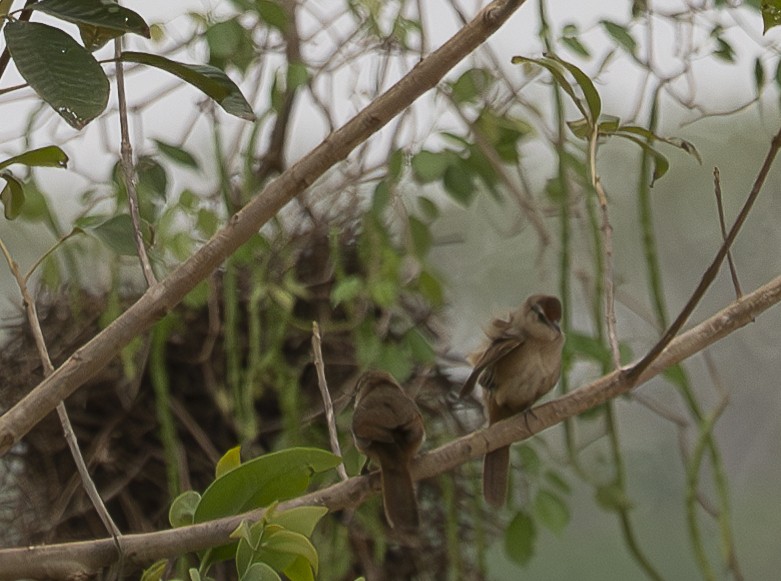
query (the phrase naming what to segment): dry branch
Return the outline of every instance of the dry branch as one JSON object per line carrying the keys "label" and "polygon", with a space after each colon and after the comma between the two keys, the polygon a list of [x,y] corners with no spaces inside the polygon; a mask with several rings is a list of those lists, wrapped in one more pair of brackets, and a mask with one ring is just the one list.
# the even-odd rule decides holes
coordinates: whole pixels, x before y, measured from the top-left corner
{"label": "dry branch", "polygon": [[331,167],[347,157],[349,153],[440,81],[451,69],[495,32],[526,0],[496,0],[480,11],[474,19],[431,55],[421,61],[392,87],[339,129],[327,137],[321,144],[263,189],[198,251],[163,280],[148,289],[140,299],[105,329],[77,351],[51,375],[44,380],[0,418],[0,455],[4,454],[62,401],[102,369],[136,336],[148,329],[182,300],[184,296],[251,237],[287,203],[310,186]]}
{"label": "dry branch", "polygon": [[[413,468],[413,477],[417,480],[429,478],[448,471],[471,459],[482,456],[488,451],[521,440],[629,391],[636,382],[619,371],[615,371],[559,398],[536,407],[533,415],[512,418],[458,439],[419,457]],[[111,564],[117,556],[111,538],[37,547],[0,550],[0,580],[20,578],[62,578],[94,573]],[[640,375],[637,383],[644,383],[671,366],[679,363],[746,325],[767,309],[781,301],[781,275],[750,294],[743,297],[672,341],[667,347]],[[139,565],[148,564],[156,560],[223,544],[229,541],[228,536],[243,519],[258,519],[265,511],[261,509],[249,513],[173,530],[122,536],[128,562]],[[334,511],[357,505],[379,487],[379,479],[376,474],[359,476],[281,504],[279,510],[305,505],[323,505]]]}

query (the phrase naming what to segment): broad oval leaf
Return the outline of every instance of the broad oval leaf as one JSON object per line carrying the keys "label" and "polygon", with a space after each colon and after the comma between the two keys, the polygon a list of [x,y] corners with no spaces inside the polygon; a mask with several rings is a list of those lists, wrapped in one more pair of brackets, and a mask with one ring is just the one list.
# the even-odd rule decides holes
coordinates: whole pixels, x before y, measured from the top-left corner
{"label": "broad oval leaf", "polygon": [[251,565],[240,578],[240,581],[281,581],[281,577],[270,567],[264,563],[259,562]]}
{"label": "broad oval leaf", "polygon": [[171,60],[161,56],[145,53],[128,51],[122,53],[121,60],[125,62],[131,62],[148,65],[168,72],[176,76],[200,90],[219,104],[229,114],[251,121],[255,120],[254,112],[236,84],[221,70],[208,65],[202,65],[186,64]]}
{"label": "broad oval leaf", "polygon": [[15,219],[20,214],[24,201],[24,190],[21,182],[14,177],[10,172],[3,172],[0,176],[6,180],[6,185],[0,193],[0,200],[4,207],[4,215],[6,219],[11,220]]}
{"label": "broad oval leaf", "polygon": [[263,539],[261,546],[266,551],[298,556],[306,559],[316,574],[318,569],[318,555],[317,551],[308,538],[301,534],[288,530],[281,529]]}
{"label": "broad oval leaf", "polygon": [[518,512],[506,529],[504,543],[506,554],[515,562],[521,565],[528,563],[533,556],[537,533],[533,519],[527,514],[523,512]]}
{"label": "broad oval leaf", "polygon": [[557,534],[561,533],[569,522],[571,517],[569,508],[565,502],[557,495],[545,490],[541,490],[536,496],[534,500],[534,511],[540,521],[551,530]]}
{"label": "broad oval leaf", "polygon": [[29,6],[30,10],[38,10],[71,23],[89,25],[100,28],[134,33],[149,39],[150,35],[149,26],[139,14],[127,8],[113,2],[106,2],[102,0],[42,0]]}
{"label": "broad oval leaf", "polygon": [[293,448],[265,455],[246,462],[217,479],[206,489],[196,511],[194,523],[203,522],[224,516],[237,514],[268,505],[277,500],[286,500],[297,496],[305,491],[312,474],[326,471],[338,465],[342,459],[327,451],[311,448]]}
{"label": "broad oval leaf", "polygon": [[189,490],[182,493],[174,499],[169,510],[168,520],[172,527],[176,528],[193,524],[194,513],[202,497],[197,491]]}
{"label": "broad oval leaf", "polygon": [[82,128],[104,111],[108,101],[109,91],[109,82],[102,68],[91,54],[66,33],[56,28],[40,23],[20,21],[8,21],[4,30],[7,47],[21,75],[44,101],[50,105],[68,124],[77,129]]}
{"label": "broad oval leaf", "polygon": [[20,164],[37,167],[58,167],[65,168],[69,159],[62,149],[56,146],[47,146],[28,151],[0,162],[0,170],[13,164]]}
{"label": "broad oval leaf", "polygon": [[98,216],[88,216],[77,221],[77,226],[96,237],[118,255],[129,256],[137,256],[137,251],[130,214],[119,214],[104,221]]}

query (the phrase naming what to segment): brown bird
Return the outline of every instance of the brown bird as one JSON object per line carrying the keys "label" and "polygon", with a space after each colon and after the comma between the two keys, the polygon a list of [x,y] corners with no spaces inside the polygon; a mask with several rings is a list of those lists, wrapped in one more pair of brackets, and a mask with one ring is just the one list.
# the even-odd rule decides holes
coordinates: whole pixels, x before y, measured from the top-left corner
{"label": "brown bird", "polygon": [[352,423],[352,430],[356,447],[370,459],[379,465],[381,470],[383,502],[386,518],[391,527],[407,533],[415,532],[419,525],[419,517],[410,465],[425,437],[423,418],[416,404],[403,390],[393,377],[384,372],[368,371],[359,378],[356,388],[357,392]]}
{"label": "brown bird", "polygon": [[[559,325],[562,313],[561,303],[557,297],[543,295],[531,295],[507,320],[494,319],[486,333],[488,340],[487,347],[468,356],[474,367],[459,394],[463,397],[472,391],[478,381],[484,389],[484,407],[490,425],[531,408],[533,403],[550,391],[555,385],[560,375],[561,359],[564,337]],[[502,506],[506,499],[509,462],[509,445],[490,452],[485,456],[483,470],[483,490],[486,501],[496,507]]]}

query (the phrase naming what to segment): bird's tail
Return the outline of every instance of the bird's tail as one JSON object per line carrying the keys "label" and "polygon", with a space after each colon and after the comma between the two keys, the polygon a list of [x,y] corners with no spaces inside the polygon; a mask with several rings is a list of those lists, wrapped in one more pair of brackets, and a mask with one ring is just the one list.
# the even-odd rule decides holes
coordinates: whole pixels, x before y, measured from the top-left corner
{"label": "bird's tail", "polygon": [[510,449],[508,445],[488,453],[485,457],[483,467],[483,492],[485,500],[491,505],[498,508],[503,506],[505,502],[507,493],[509,465],[509,455]]}
{"label": "bird's tail", "polygon": [[420,522],[418,509],[412,477],[407,466],[400,466],[396,465],[390,466],[386,465],[381,467],[384,510],[389,524],[394,528],[404,532],[413,532],[418,529]]}

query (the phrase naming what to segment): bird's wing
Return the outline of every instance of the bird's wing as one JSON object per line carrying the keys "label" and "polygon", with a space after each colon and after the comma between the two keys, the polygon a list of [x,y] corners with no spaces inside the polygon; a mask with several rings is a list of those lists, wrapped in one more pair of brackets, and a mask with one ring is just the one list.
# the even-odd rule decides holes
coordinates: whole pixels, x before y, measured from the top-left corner
{"label": "bird's wing", "polygon": [[[501,336],[494,338],[490,345],[482,352],[475,362],[473,369],[463,386],[460,392],[460,397],[464,397],[472,391],[483,373],[490,376],[491,366],[514,350],[518,348],[525,342],[525,338],[515,335],[511,335],[505,332]],[[480,384],[489,389],[493,387],[491,377],[483,377]]]}

